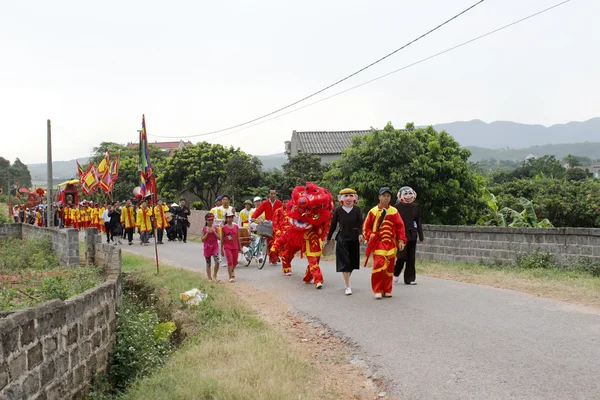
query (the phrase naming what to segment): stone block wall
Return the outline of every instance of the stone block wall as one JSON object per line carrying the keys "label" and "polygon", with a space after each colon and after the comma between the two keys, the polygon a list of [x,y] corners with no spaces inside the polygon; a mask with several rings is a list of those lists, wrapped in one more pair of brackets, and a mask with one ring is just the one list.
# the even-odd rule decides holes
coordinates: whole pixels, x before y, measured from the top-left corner
{"label": "stone block wall", "polygon": [[191,214],[188,218],[190,223],[190,227],[188,230],[188,234],[198,235],[202,235],[202,230],[205,225],[205,215],[209,212],[204,210],[191,210]]}
{"label": "stone block wall", "polygon": [[600,229],[580,228],[551,228],[547,229],[531,228],[517,228],[470,226],[450,226],[424,225],[425,242],[417,245],[417,256],[421,259],[448,262],[467,262],[498,263],[511,264],[515,262],[517,254],[531,253],[536,251],[553,254],[560,264],[579,261],[600,262]]}
{"label": "stone block wall", "polygon": [[65,301],[55,300],[44,303],[36,307],[13,312],[0,319],[0,400],[27,399],[83,399],[88,390],[91,379],[105,371],[116,340],[116,307],[120,303],[121,291],[119,276],[121,265],[121,252],[119,248],[99,243],[93,250],[95,264],[104,266],[107,273],[107,280],[100,285]]}
{"label": "stone block wall", "polygon": [[63,265],[72,267],[80,265],[80,259],[78,231],[74,229],[57,229],[40,227],[28,224],[4,224],[0,226],[0,238],[5,237],[9,237],[23,239],[34,236],[44,236],[49,237],[52,243],[52,248]]}

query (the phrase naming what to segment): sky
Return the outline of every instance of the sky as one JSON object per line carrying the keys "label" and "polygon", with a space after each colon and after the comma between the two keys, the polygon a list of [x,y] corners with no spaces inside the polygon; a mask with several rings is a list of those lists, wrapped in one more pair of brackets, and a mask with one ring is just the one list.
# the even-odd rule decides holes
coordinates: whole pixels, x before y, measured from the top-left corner
{"label": "sky", "polygon": [[[18,157],[27,164],[46,161],[46,119],[52,120],[53,157],[54,161],[86,157],[101,141],[136,142],[144,113],[150,141],[167,141],[226,128],[262,116],[331,84],[396,49],[476,2],[472,0],[389,0],[367,1],[341,0],[288,2],[279,0],[211,2],[203,1],[106,1],[100,2],[31,0],[2,2],[0,9],[0,156],[12,160]],[[389,120],[400,128],[407,122],[423,125],[477,119],[488,121],[502,120],[545,125],[586,120],[600,115],[600,23],[600,0],[573,0],[567,4],[494,35],[339,96],[245,130],[189,138],[194,143],[202,140],[236,147],[255,155],[281,153],[293,130],[358,130],[383,127]],[[555,4],[561,0],[487,0],[463,16],[376,65],[309,101],[317,100],[409,64]],[[153,135],[174,136],[170,140]]]}

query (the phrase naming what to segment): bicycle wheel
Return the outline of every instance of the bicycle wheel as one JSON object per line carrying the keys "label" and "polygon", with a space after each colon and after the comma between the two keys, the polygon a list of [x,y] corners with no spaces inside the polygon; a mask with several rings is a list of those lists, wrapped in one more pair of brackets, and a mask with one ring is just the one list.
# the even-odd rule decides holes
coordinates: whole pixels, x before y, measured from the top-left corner
{"label": "bicycle wheel", "polygon": [[258,268],[261,269],[263,268],[266,262],[267,256],[268,255],[267,248],[267,240],[265,237],[261,237],[259,244],[259,249],[257,249],[257,254]]}
{"label": "bicycle wheel", "polygon": [[248,267],[252,261],[253,255],[252,248],[250,247],[244,254],[244,256],[247,262],[245,266]]}

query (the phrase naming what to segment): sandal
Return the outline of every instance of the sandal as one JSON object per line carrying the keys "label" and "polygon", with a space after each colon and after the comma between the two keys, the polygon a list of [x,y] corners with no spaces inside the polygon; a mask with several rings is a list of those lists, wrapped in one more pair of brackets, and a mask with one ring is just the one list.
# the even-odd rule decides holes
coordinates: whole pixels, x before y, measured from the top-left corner
{"label": "sandal", "polygon": [[231,278],[229,280],[230,283],[235,283],[235,279]]}

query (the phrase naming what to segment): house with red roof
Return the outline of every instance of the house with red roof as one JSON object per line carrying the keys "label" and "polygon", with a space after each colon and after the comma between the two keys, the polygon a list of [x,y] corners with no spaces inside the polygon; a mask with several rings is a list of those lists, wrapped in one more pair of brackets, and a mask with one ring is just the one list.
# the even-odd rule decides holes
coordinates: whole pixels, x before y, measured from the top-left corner
{"label": "house with red roof", "polygon": [[[156,142],[158,141],[148,143],[149,145],[157,147],[162,150],[168,153],[168,157],[172,157],[175,151],[183,149],[185,147],[192,146],[193,144],[190,140],[186,141],[180,140],[181,141],[163,142]],[[139,146],[139,143],[128,142],[126,146],[130,148]]]}

